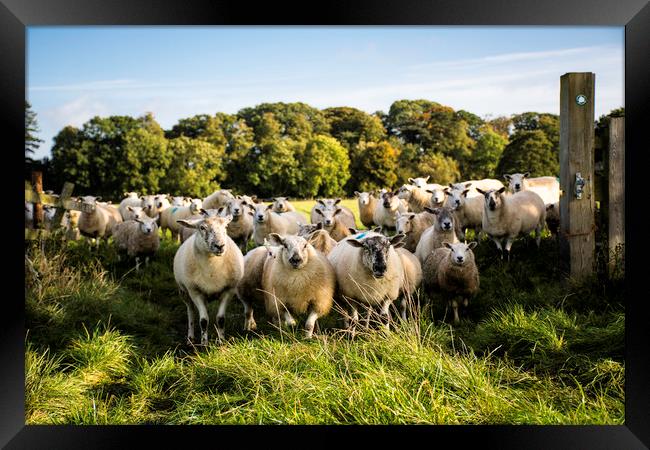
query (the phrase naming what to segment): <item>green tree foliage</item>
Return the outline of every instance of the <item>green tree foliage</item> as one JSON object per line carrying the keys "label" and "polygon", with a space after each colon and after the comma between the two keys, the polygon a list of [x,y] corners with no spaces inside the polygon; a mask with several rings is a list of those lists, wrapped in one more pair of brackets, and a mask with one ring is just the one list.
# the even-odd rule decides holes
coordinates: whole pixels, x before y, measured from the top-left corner
{"label": "green tree foliage", "polygon": [[162,134],[143,128],[139,128],[130,131],[126,137],[125,153],[120,170],[128,175],[124,180],[123,191],[134,191],[144,195],[160,192],[160,184],[166,173],[171,162],[171,154],[168,148],[168,142]]}
{"label": "green tree foliage", "polygon": [[465,179],[501,178],[496,173],[496,169],[508,140],[500,134],[496,132],[490,125],[482,125],[477,131],[476,145],[469,161],[463,174]]}
{"label": "green tree foliage", "polygon": [[302,142],[286,139],[267,140],[263,145],[255,147],[249,155],[250,160],[247,166],[246,174],[254,192],[259,196],[268,197],[282,195],[296,195],[297,187],[302,180],[302,174],[295,154],[302,154]]}
{"label": "green tree foliage", "polygon": [[431,180],[435,180],[435,182],[443,185],[458,181],[460,178],[460,172],[458,164],[455,160],[447,156],[437,153],[430,153],[422,157],[417,167],[417,173],[423,176],[431,175]]}
{"label": "green tree foliage", "polygon": [[332,197],[343,194],[343,187],[350,177],[349,166],[350,162],[347,151],[335,138],[325,135],[318,135],[308,142],[301,160],[300,164],[303,169],[302,181],[299,185],[297,194],[301,197],[316,196]]}
{"label": "green tree foliage", "polygon": [[[329,126],[322,111],[300,102],[292,103],[279,103],[264,103],[253,107],[243,108],[237,113],[238,117],[244,119],[247,125],[254,129],[257,143],[262,144],[261,140],[270,135],[276,135],[285,136],[295,140],[301,140],[308,139],[313,134],[325,134],[329,132]],[[265,115],[270,113],[276,122],[277,126],[264,119]]]}
{"label": "green tree foliage", "polygon": [[219,179],[222,174],[221,160],[224,154],[224,150],[204,140],[189,138],[185,136],[181,136],[168,141],[168,148],[171,158],[169,169],[161,182],[161,190],[174,194],[180,194],[195,197],[204,197],[219,188]]}
{"label": "green tree foliage", "polygon": [[36,113],[33,111],[30,103],[25,100],[25,159],[31,161],[31,158],[27,155],[32,154],[40,147],[40,143],[45,142],[36,136],[36,133],[40,131],[36,117]]}
{"label": "green tree foliage", "polygon": [[349,107],[334,107],[323,110],[330,127],[330,135],[336,139],[349,150],[361,141],[370,142],[378,142],[386,138],[386,131],[379,117],[371,115],[357,109]]}
{"label": "green tree foliage", "polygon": [[90,193],[95,186],[96,186],[91,179],[92,162],[91,151],[91,143],[84,140],[84,137],[78,128],[70,126],[66,126],[53,138],[54,144],[52,148],[52,165],[57,187],[66,181],[75,182],[75,193]]}
{"label": "green tree foliage", "polygon": [[507,140],[509,138],[511,129],[514,126],[511,117],[500,116],[489,120],[487,123],[491,126],[493,130]]}
{"label": "green tree foliage", "polygon": [[530,131],[520,131],[515,134],[510,142],[505,148],[496,170],[497,178],[500,178],[504,173],[521,172],[530,172],[532,177],[545,176],[559,176],[559,155],[553,148],[553,144],[542,130],[538,129]]}
{"label": "green tree foliage", "polygon": [[560,125],[559,120],[559,116],[554,114],[530,112],[526,112],[521,114],[512,116],[512,121],[515,131],[515,133],[519,131],[526,131],[541,130],[552,144],[554,148],[559,150],[559,131]]}
{"label": "green tree foliage", "polygon": [[382,141],[378,143],[371,142],[369,143],[360,143],[357,155],[351,166],[351,175],[357,182],[358,190],[365,191],[384,188],[383,187],[391,188],[396,186],[397,178],[397,165],[399,154],[399,150],[387,141]]}

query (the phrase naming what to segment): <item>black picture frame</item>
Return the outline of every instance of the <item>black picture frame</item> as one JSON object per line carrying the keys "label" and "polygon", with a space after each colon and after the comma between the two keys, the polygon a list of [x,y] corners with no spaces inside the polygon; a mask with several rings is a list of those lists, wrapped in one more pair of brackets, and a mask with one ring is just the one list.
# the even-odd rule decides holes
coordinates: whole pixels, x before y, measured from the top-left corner
{"label": "black picture frame", "polygon": [[[649,149],[642,129],[649,116],[650,80],[647,61],[650,54],[650,6],[646,0],[607,1],[603,0],[507,0],[373,1],[306,3],[253,3],[229,1],[43,0],[0,0],[1,117],[7,131],[4,141],[5,156],[23,140],[24,124],[26,27],[38,25],[417,25],[508,25],[625,26],[626,192],[626,211],[634,211],[644,192],[640,180],[646,167],[643,158]],[[644,310],[648,289],[644,288],[643,241],[641,230],[643,219],[627,220],[626,239],[626,284],[629,288],[626,304],[626,386],[625,426],[504,426],[350,427],[126,427],[24,426],[24,356],[25,344],[24,305],[15,294],[4,296],[1,328],[0,444],[9,448],[108,448],[171,443],[176,438],[185,437],[186,445],[197,446],[196,439],[206,439],[203,445],[227,445],[231,438],[283,443],[292,441],[296,429],[304,436],[316,430],[324,439],[319,442],[345,446],[352,434],[367,444],[385,439],[388,435],[407,436],[409,445],[443,445],[441,439],[455,446],[473,442],[487,448],[565,448],[578,449],[647,448],[650,444],[650,409],[648,351],[650,334]],[[20,236],[19,222],[12,219],[8,234]],[[9,284],[18,284],[19,273],[4,272]],[[12,191],[24,184],[11,176]],[[5,270],[17,270],[17,264],[10,264]],[[15,176],[21,171],[8,171]]]}

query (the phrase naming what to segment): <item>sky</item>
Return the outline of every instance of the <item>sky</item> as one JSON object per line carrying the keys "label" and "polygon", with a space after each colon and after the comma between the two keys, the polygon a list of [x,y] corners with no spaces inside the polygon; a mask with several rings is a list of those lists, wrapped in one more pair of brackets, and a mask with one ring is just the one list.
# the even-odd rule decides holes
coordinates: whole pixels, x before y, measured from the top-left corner
{"label": "sky", "polygon": [[163,128],[169,129],[181,118],[218,112],[235,113],[240,109],[266,102],[304,102],[314,107],[351,106],[368,112],[387,111],[394,101],[402,99],[428,99],[487,118],[533,111],[559,114],[560,76],[568,72],[595,72],[595,118],[624,105],[624,27],[425,26],[301,27],[274,26],[150,27],[105,26],[33,27],[27,27],[27,98],[36,114],[43,142],[34,157],[49,156],[54,136],[66,125],[80,126],[94,116],[127,115],[136,117],[151,111]]}

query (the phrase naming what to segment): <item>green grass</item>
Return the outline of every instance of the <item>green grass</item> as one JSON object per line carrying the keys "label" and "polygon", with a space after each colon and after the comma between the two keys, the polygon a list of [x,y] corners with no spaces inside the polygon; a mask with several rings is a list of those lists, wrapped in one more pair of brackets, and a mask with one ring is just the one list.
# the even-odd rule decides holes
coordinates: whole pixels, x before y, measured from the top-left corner
{"label": "green grass", "polygon": [[[257,304],[255,314],[259,329],[255,334],[242,332],[243,308],[234,300],[229,307],[226,324],[227,343],[199,350],[185,346],[186,312],[173,278],[172,261],[178,245],[165,239],[151,264],[135,274],[133,261],[119,261],[112,243],[92,252],[83,242],[65,244],[49,239],[42,250],[36,242],[25,246],[34,271],[26,270],[26,422],[32,424],[385,424],[389,423],[452,424],[624,424],[624,284],[596,278],[577,284],[562,282],[555,239],[547,236],[538,252],[534,243],[518,240],[513,247],[513,261],[501,262],[492,243],[483,240],[475,250],[481,276],[481,288],[458,327],[451,327],[442,297],[435,293],[419,294],[420,307],[414,320],[398,325],[389,333],[374,329],[351,340],[338,331],[340,316],[334,311],[320,322],[318,337],[305,342],[299,330],[279,331],[268,324],[262,308]],[[293,202],[306,213],[314,202]],[[216,315],[216,303],[209,304],[210,318]]]}

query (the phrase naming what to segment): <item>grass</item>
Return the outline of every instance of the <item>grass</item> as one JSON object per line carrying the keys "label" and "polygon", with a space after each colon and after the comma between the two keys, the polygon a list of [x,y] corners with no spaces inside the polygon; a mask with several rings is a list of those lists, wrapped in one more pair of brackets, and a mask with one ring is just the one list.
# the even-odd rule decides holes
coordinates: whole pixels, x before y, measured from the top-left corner
{"label": "grass", "polygon": [[[25,245],[33,270],[26,270],[26,423],[31,424],[532,424],[624,424],[624,286],[621,280],[612,282],[596,278],[579,284],[561,282],[556,241],[547,235],[539,251],[527,240],[516,241],[510,264],[500,261],[492,244],[483,240],[475,251],[481,277],[481,288],[458,327],[452,327],[442,299],[437,293],[419,294],[420,308],[413,320],[399,324],[389,333],[375,328],[351,340],[338,331],[340,316],[334,312],[322,320],[317,338],[305,342],[299,329],[280,332],[267,323],[262,307],[256,307],[257,333],[243,333],[243,307],[235,300],[229,307],[226,324],[227,343],[198,350],[185,346],[186,312],[173,279],[172,262],[177,245],[165,239],[152,263],[136,274],[131,261],[120,261],[111,242],[94,252],[81,242],[63,243],[53,240]],[[307,212],[313,202],[296,202],[299,210]],[[210,317],[216,316],[216,303],[209,304]]]}

